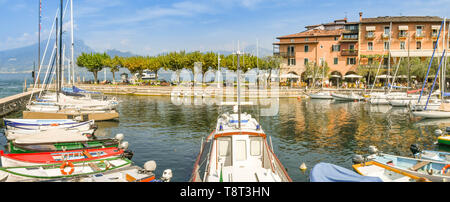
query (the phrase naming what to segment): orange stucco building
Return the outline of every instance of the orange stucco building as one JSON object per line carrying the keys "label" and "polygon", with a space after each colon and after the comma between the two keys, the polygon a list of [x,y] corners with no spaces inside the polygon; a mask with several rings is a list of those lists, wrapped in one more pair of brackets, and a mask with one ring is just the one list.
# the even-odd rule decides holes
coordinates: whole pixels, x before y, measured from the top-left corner
{"label": "orange stucco building", "polygon": [[[431,57],[440,27],[443,19],[439,17],[425,16],[391,16],[371,18],[363,18],[361,13],[359,13],[359,22],[347,22],[347,19],[337,20],[332,23],[306,26],[306,30],[299,33],[276,37],[279,41],[274,43],[274,55],[278,55],[282,57],[281,73],[294,73],[300,76],[306,71],[305,63],[312,65],[316,64],[320,66],[325,62],[329,65],[329,74],[343,78],[347,75],[356,73],[358,66],[370,64],[373,60],[382,55],[386,56],[384,64],[384,68],[394,65],[398,58],[403,57]],[[435,56],[442,52],[443,42],[444,37],[448,37],[448,31],[441,33],[438,46],[438,50]],[[391,62],[387,63],[389,57]],[[448,43],[448,38],[444,39]],[[447,29],[449,24],[446,23]]]}

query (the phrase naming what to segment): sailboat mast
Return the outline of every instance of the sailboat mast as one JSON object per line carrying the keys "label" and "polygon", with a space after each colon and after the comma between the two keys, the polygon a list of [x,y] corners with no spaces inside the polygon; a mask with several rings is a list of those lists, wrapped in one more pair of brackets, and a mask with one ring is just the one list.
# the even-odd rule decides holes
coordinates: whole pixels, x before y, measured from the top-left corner
{"label": "sailboat mast", "polygon": [[63,0],[60,0],[60,19],[59,24],[60,22],[59,33],[59,68],[59,79],[58,84],[59,82],[58,89],[58,94],[61,90],[61,88],[62,82],[61,84],[62,78],[61,80],[62,76],[62,38],[63,20]]}
{"label": "sailboat mast", "polygon": [[[38,38],[38,72],[40,72],[40,66],[41,68],[40,62],[41,64],[40,51],[40,44],[41,38],[40,40],[41,31],[41,27],[42,11],[42,0],[39,0],[39,17]],[[36,82],[36,72],[34,72],[34,82]],[[37,78],[39,78],[38,76]]]}
{"label": "sailboat mast", "polygon": [[75,76],[74,56],[74,34],[73,17],[73,0],[70,0],[71,5],[71,56],[70,67],[68,68],[72,68],[71,73],[72,73],[71,78],[71,84],[74,85],[75,85],[75,79],[74,74]]}
{"label": "sailboat mast", "polygon": [[238,48],[237,55],[237,94],[238,112],[238,129],[241,129],[241,115],[240,98],[241,100],[240,93],[240,52]]}
{"label": "sailboat mast", "polygon": [[[56,27],[55,36],[56,42],[55,40],[56,56],[56,61],[60,60],[59,59],[59,43],[58,39],[59,21],[58,16],[56,19]],[[55,68],[55,78],[56,76],[55,86],[57,102],[59,102],[59,92],[58,88],[59,84],[59,67]],[[53,77],[54,76],[50,77],[53,78]]]}

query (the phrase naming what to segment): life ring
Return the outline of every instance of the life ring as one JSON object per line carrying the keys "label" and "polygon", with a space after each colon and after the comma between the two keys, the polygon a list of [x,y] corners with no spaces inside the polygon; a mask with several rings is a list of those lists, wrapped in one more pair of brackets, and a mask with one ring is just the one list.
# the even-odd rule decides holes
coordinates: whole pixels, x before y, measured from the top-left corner
{"label": "life ring", "polygon": [[442,174],[445,174],[447,169],[450,168],[450,164],[448,164],[442,168]]}
{"label": "life ring", "polygon": [[[64,161],[60,167],[60,170],[63,175],[71,175],[74,171],[74,166],[72,162],[69,162],[65,161],[65,163]],[[64,170],[66,166],[70,166],[71,168],[71,169],[68,173]]]}

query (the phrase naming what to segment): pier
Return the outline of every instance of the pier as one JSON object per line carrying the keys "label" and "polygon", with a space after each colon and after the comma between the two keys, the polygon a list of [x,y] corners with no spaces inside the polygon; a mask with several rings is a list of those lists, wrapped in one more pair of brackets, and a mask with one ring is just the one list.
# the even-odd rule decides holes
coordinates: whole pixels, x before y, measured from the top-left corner
{"label": "pier", "polygon": [[5,116],[13,112],[14,112],[18,111],[24,107],[25,107],[29,100],[31,95],[34,94],[38,93],[42,90],[38,90],[30,91],[22,93],[7,97],[3,98],[0,98],[0,118]]}

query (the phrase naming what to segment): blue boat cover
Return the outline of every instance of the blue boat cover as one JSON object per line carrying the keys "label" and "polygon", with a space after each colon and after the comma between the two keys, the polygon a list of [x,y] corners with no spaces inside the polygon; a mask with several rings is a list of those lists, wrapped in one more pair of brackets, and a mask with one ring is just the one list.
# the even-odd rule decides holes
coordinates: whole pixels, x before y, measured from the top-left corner
{"label": "blue boat cover", "polygon": [[342,167],[327,163],[319,163],[314,166],[310,173],[310,182],[382,182],[381,178],[376,177],[364,176],[360,175],[357,173],[348,169]]}
{"label": "blue boat cover", "polygon": [[75,86],[71,87],[73,88],[62,88],[62,92],[63,91],[67,93],[81,93],[96,94],[102,94],[99,92],[88,91],[81,89],[80,89]]}

